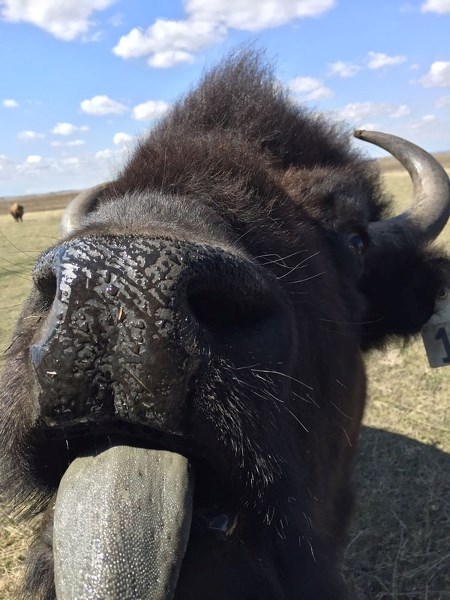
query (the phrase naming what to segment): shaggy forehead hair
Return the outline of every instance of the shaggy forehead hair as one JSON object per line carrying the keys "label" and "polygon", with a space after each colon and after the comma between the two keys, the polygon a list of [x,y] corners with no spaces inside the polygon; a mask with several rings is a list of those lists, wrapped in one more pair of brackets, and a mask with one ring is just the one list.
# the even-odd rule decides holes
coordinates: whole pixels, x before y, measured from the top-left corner
{"label": "shaggy forehead hair", "polygon": [[[197,202],[209,204],[233,221],[233,226],[239,228],[239,222],[267,225],[267,219],[280,225],[284,235],[290,230],[289,223],[305,219],[299,212],[300,204],[313,217],[324,216],[323,211],[334,211],[337,196],[342,196],[340,204],[357,213],[360,221],[380,219],[384,204],[372,166],[349,147],[347,133],[295,103],[276,79],[271,68],[255,50],[231,55],[228,60],[207,73],[198,87],[177,103],[167,117],[144,139],[109,191],[115,196],[132,191],[156,190],[160,192],[195,197]],[[358,206],[359,198],[364,205]]]}

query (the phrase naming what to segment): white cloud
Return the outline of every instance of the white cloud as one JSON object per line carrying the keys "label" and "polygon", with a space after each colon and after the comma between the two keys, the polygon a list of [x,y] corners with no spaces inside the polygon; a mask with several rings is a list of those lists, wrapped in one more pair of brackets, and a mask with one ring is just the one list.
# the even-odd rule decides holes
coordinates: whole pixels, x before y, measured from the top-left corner
{"label": "white cloud", "polygon": [[[104,172],[99,181],[107,179],[108,174],[105,170],[104,158],[110,159],[115,153],[108,151],[108,156],[101,157],[101,153],[93,154],[82,154],[74,156],[69,156],[65,155],[59,158],[49,157],[37,157],[41,160],[34,162],[27,160],[20,164],[14,165],[17,171],[25,174],[33,172],[37,175],[40,173],[45,173],[47,177],[52,176],[52,181],[60,177],[64,178],[68,175],[77,175],[75,179],[71,178],[72,183],[66,183],[62,189],[77,189],[85,186],[83,182],[86,174],[90,180],[94,173]],[[45,189],[49,192],[49,185],[47,180]]]}
{"label": "white cloud", "polygon": [[193,15],[199,18],[218,23],[223,23],[226,27],[246,31],[258,31],[282,25],[299,18],[312,17],[318,16],[328,11],[336,4],[335,0],[248,0],[244,2],[240,0],[214,0],[187,0],[186,7],[188,14]]}
{"label": "white cloud", "polygon": [[38,178],[34,182],[38,181],[41,175],[46,178],[47,191],[49,189],[48,184],[48,177],[56,178],[61,175],[65,175],[79,173],[81,166],[84,162],[84,166],[91,166],[91,163],[81,157],[66,157],[59,159],[43,157],[39,155],[30,155],[22,162],[11,165],[13,173],[19,174],[25,178],[29,175]]}
{"label": "white cloud", "polygon": [[36,164],[41,162],[42,160],[42,156],[38,155],[28,155],[25,162],[28,164]]}
{"label": "white cloud", "polygon": [[106,160],[108,161],[115,157],[115,153],[112,150],[108,149],[104,149],[106,150],[102,150],[95,153],[95,158],[98,160]]}
{"label": "white cloud", "polygon": [[122,162],[123,152],[119,151],[108,151],[98,157],[91,153],[79,154],[73,156],[51,157],[32,155],[23,160],[14,160],[4,155],[0,155],[0,178],[4,194],[44,193],[57,190],[84,189],[110,179]]}
{"label": "white cloud", "polygon": [[89,127],[85,126],[76,126],[70,123],[65,122],[61,123],[57,123],[50,132],[57,135],[68,136],[78,132],[84,132],[89,130]]}
{"label": "white cloud", "polygon": [[437,118],[436,116],[432,114],[427,114],[429,115],[425,115],[419,120],[415,121],[409,125],[410,129],[420,129],[426,127],[427,127],[431,124],[437,122]]}
{"label": "white cloud", "polygon": [[194,60],[194,55],[190,52],[182,50],[167,50],[167,51],[155,53],[150,59],[149,57],[148,64],[156,68],[169,68],[177,64],[191,64]]}
{"label": "white cloud", "polygon": [[130,143],[134,138],[130,135],[123,132],[119,132],[114,135],[113,139],[113,143],[116,145],[126,145]]}
{"label": "white cloud", "polygon": [[20,132],[19,132],[17,136],[19,140],[26,141],[32,141],[38,139],[42,139],[46,136],[44,134],[30,130],[25,130]]}
{"label": "white cloud", "polygon": [[348,78],[352,77],[358,73],[362,69],[359,65],[349,62],[342,61],[338,61],[328,65],[328,74],[332,76],[336,75],[343,78]]}
{"label": "white cloud", "polygon": [[19,104],[15,99],[3,99],[2,102],[3,107],[8,108],[16,108],[20,105]]}
{"label": "white cloud", "polygon": [[71,140],[66,142],[60,141],[52,141],[50,145],[53,147],[75,147],[83,145],[86,143],[85,140],[79,139],[74,139],[76,140]]}
{"label": "white cloud", "polygon": [[282,25],[299,18],[318,16],[328,11],[336,4],[336,0],[248,0],[244,2],[236,0],[186,0],[185,7],[187,18],[179,21],[158,19],[146,30],[135,28],[121,38],[112,51],[122,58],[148,57],[148,64],[154,67],[166,68],[177,64],[191,62],[195,59],[195,53],[223,39],[229,30],[258,31]]}
{"label": "white cloud", "polygon": [[13,171],[17,175],[24,176],[29,175],[33,176],[38,174],[49,169],[49,165],[48,161],[45,161],[42,156],[38,155],[29,155],[23,162],[13,165]]}
{"label": "white cloud", "polygon": [[54,36],[65,41],[70,41],[83,36],[87,34],[94,24],[90,18],[94,12],[104,10],[113,4],[116,0],[1,0],[1,16],[6,20],[14,22],[25,22],[30,23],[50,33]]}
{"label": "white cloud", "polygon": [[407,105],[400,105],[398,106],[387,103],[364,101],[366,102],[354,103],[350,103],[339,109],[331,113],[336,119],[347,121],[351,124],[362,127],[361,123],[367,119],[372,119],[376,117],[384,116],[392,118],[397,118],[409,115],[411,111]]}
{"label": "white cloud", "polygon": [[123,58],[133,58],[147,56],[149,65],[161,68],[171,67],[176,64],[193,62],[194,58],[193,53],[222,39],[225,34],[225,28],[219,24],[203,21],[194,20],[190,21],[171,21],[159,19],[145,31],[135,28],[126,35],[121,37],[118,44],[113,50],[115,54]]}
{"label": "white cloud", "polygon": [[400,105],[400,106],[388,115],[392,118],[399,118],[410,115],[411,113],[411,109],[406,105]]}
{"label": "white cloud", "polygon": [[139,104],[134,107],[132,111],[133,118],[140,121],[147,121],[162,116],[170,108],[169,104],[163,101],[153,101],[151,100],[144,103]]}
{"label": "white cloud", "polygon": [[425,76],[420,79],[420,83],[425,87],[450,87],[450,62],[440,61],[435,61],[431,66],[429,72]]}
{"label": "white cloud", "polygon": [[81,159],[78,157],[68,157],[62,159],[62,164],[74,167],[76,167],[80,166],[81,162]]}
{"label": "white cloud", "polygon": [[385,103],[379,103],[367,101],[366,102],[350,103],[335,111],[336,116],[340,119],[351,122],[361,122],[362,119],[373,116],[377,116],[381,114],[386,114],[388,110],[388,105]]}
{"label": "white cloud", "polygon": [[369,57],[368,62],[368,69],[378,69],[390,66],[401,64],[407,61],[407,57],[400,55],[394,56],[390,56],[386,54],[370,51],[368,54]]}
{"label": "white cloud", "polygon": [[359,129],[366,130],[377,131],[381,129],[380,125],[378,123],[368,122],[366,123],[359,123],[358,126]]}
{"label": "white cloud", "polygon": [[435,106],[439,108],[445,107],[450,105],[450,95],[446,95],[439,98],[435,101]]}
{"label": "white cloud", "polygon": [[440,14],[450,13],[450,0],[427,0],[421,7],[422,12],[432,12]]}
{"label": "white cloud", "polygon": [[111,99],[105,95],[98,95],[88,99],[83,100],[80,105],[82,111],[88,114],[100,116],[110,114],[122,114],[128,110],[128,107],[121,103]]}
{"label": "white cloud", "polygon": [[302,100],[313,101],[324,100],[333,96],[333,92],[324,85],[322,81],[308,76],[296,77],[288,82],[288,88],[294,93],[300,96]]}

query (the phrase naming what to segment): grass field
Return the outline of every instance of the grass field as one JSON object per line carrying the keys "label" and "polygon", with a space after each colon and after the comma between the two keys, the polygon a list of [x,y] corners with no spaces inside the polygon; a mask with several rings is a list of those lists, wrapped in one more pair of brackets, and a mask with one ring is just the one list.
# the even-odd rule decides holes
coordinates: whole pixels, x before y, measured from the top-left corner
{"label": "grass field", "polygon": [[[355,476],[358,493],[358,504],[345,559],[345,573],[360,600],[450,600],[450,405],[448,400],[450,387],[450,369],[429,369],[421,341],[417,340],[406,347],[395,345],[368,357],[368,372],[370,380],[370,398],[360,445],[360,453]],[[28,208],[23,224],[15,224],[9,216],[0,214],[0,346],[2,350],[7,346],[13,324],[30,284],[30,269],[37,254],[57,239],[61,209],[34,212]],[[30,538],[31,528],[10,519],[0,503],[0,600],[14,599],[14,588]],[[390,158],[382,161],[387,188],[396,196],[399,209],[406,205],[410,192],[409,178]],[[439,241],[450,250],[450,223]],[[438,157],[450,169],[450,153]],[[68,198],[63,198],[58,203],[53,200],[53,207],[62,206]]]}

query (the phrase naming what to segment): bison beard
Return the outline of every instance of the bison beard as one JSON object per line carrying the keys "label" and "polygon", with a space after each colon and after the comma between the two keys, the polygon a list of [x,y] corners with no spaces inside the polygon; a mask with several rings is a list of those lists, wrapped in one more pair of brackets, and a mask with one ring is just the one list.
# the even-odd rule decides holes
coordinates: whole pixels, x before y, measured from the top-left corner
{"label": "bison beard", "polygon": [[17,324],[0,388],[1,482],[18,509],[43,513],[42,525],[30,550],[22,597],[35,600],[104,599],[342,600],[347,594],[338,568],[353,498],[349,482],[365,400],[365,375],[361,351],[381,344],[391,335],[409,336],[417,332],[433,313],[435,298],[444,283],[448,260],[427,247],[445,225],[449,210],[449,180],[429,156],[406,142],[381,134],[360,132],[360,137],[389,148],[406,165],[421,196],[405,214],[387,220],[385,199],[374,167],[350,149],[346,134],[292,104],[256,52],[236,54],[205,76],[197,89],[184,97],[139,146],[116,179],[76,198],[63,217],[63,241],[42,255],[34,269],[34,287]]}

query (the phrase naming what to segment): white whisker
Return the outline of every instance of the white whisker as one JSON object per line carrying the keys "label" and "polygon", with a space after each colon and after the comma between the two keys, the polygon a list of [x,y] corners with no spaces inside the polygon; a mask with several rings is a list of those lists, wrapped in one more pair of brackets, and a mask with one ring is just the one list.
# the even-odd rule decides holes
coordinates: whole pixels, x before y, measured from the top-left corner
{"label": "white whisker", "polygon": [[310,280],[314,279],[320,276],[325,274],[325,272],[320,272],[313,275],[311,276],[303,279],[291,282],[289,282],[290,284],[291,285],[303,283]]}
{"label": "white whisker", "polygon": [[304,268],[301,266],[306,264],[305,263],[316,256],[320,253],[320,250],[307,257],[301,261],[287,272],[282,275],[282,276],[278,277],[279,280],[284,278],[288,276],[297,269],[300,268]]}
{"label": "white whisker", "polygon": [[309,433],[309,431],[308,429],[296,415],[290,409],[286,407],[286,409],[291,415],[299,424],[305,431],[305,432]]}
{"label": "white whisker", "polygon": [[296,378],[292,376],[278,371],[272,370],[252,369],[252,372],[257,373],[263,373],[279,375],[298,383],[313,392],[313,388],[307,384]]}

